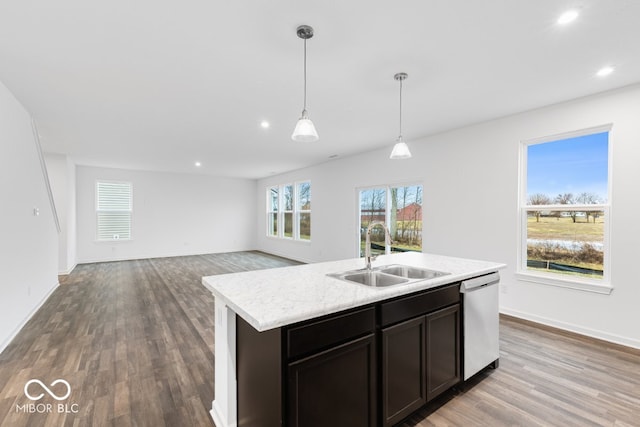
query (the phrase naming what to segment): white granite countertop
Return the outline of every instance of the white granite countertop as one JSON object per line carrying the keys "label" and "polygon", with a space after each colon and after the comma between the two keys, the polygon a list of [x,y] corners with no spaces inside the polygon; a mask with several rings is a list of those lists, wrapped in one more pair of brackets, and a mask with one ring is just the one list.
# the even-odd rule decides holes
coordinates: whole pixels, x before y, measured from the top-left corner
{"label": "white granite countertop", "polygon": [[506,264],[413,252],[380,256],[372,263],[373,267],[391,264],[399,264],[436,270],[451,273],[441,277],[388,287],[374,288],[345,281],[327,276],[328,273],[335,273],[363,268],[365,264],[363,257],[345,260],[203,277],[202,282],[212,293],[257,330],[263,331],[415,292],[489,273],[504,268]]}

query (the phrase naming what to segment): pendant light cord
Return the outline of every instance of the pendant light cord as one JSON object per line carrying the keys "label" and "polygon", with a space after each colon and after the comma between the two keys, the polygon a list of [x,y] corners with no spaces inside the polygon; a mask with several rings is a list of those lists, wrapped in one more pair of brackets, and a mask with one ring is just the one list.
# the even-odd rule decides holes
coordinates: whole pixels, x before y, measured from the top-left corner
{"label": "pendant light cord", "polygon": [[303,110],[307,111],[306,110],[306,105],[307,85],[307,65],[306,67],[307,61],[307,39],[304,39],[304,68],[303,66],[304,74],[304,101]]}
{"label": "pendant light cord", "polygon": [[402,85],[403,81],[404,80],[400,79],[400,84],[399,109],[399,138],[402,139]]}

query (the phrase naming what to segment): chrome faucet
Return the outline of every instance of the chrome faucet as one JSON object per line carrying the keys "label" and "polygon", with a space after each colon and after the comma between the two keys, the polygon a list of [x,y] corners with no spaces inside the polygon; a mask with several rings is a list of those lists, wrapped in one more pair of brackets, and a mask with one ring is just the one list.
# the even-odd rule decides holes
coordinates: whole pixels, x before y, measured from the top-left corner
{"label": "chrome faucet", "polygon": [[392,239],[388,228],[384,222],[380,221],[374,221],[369,224],[366,232],[365,251],[366,269],[371,271],[371,261],[376,259],[376,256],[371,256],[371,233],[372,229],[376,226],[382,226],[385,232],[385,247],[388,243],[390,245],[394,243]]}

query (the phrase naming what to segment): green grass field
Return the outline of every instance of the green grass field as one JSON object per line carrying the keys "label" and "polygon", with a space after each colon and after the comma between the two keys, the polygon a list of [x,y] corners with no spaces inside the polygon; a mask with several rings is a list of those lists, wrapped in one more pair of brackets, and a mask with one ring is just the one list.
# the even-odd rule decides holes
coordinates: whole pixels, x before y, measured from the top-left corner
{"label": "green grass field", "polygon": [[527,222],[528,232],[528,238],[543,240],[570,240],[588,242],[602,242],[604,237],[604,219],[601,215],[594,224],[592,216],[589,219],[589,223],[586,222],[586,218],[578,218],[575,224],[570,217],[541,217],[538,223],[535,217],[529,217]]}

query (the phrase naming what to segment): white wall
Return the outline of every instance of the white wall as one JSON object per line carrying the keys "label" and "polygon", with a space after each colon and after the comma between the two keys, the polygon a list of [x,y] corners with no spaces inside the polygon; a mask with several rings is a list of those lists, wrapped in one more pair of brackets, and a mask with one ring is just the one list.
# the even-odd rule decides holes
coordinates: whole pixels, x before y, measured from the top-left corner
{"label": "white wall", "polygon": [[48,153],[45,156],[49,178],[54,198],[61,230],[58,241],[58,270],[59,274],[64,275],[68,274],[72,271],[76,264],[76,217],[75,206],[76,202],[75,183],[75,164],[67,155]]}
{"label": "white wall", "polygon": [[[422,182],[424,186],[424,252],[496,261],[509,264],[502,274],[500,311],[517,316],[640,348],[640,309],[640,285],[637,278],[637,247],[640,236],[640,200],[638,186],[640,177],[640,86],[635,86],[540,109],[409,142],[414,158],[404,161],[389,161],[388,156],[393,144],[391,138],[388,148],[260,180],[257,187],[257,203],[258,249],[305,261],[321,261],[357,256],[357,187],[391,183]],[[520,281],[516,279],[518,167],[520,141],[587,128],[608,123],[614,124],[611,132],[613,179],[612,204],[611,268],[614,290],[610,296]],[[287,242],[266,237],[265,190],[268,186],[304,179],[312,180],[312,243]],[[407,123],[406,134],[412,128]]]}
{"label": "white wall", "polygon": [[[152,172],[90,167],[78,165],[76,173],[77,207],[77,254],[79,263],[187,255],[255,249],[255,196],[256,180],[211,177],[205,175]],[[132,241],[105,242],[96,242],[95,186],[97,180],[127,181],[133,183]]]}
{"label": "white wall", "polygon": [[[57,232],[32,131],[30,116],[4,85],[0,82],[0,193],[3,199],[0,215],[3,231],[0,243],[0,352],[4,349],[8,343],[57,285]],[[34,215],[34,208],[39,209],[39,216]]]}

